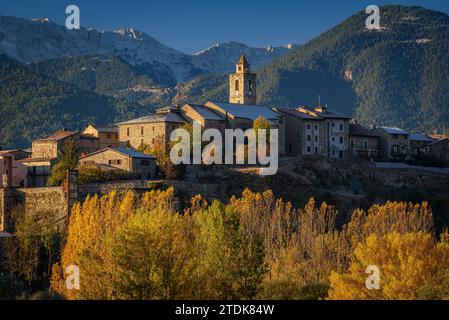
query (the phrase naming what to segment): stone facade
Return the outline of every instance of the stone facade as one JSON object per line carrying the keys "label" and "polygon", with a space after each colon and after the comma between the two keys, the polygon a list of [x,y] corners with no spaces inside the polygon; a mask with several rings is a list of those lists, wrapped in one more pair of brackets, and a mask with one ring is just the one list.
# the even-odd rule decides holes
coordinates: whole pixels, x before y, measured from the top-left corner
{"label": "stone facade", "polygon": [[101,150],[100,145],[100,139],[92,136],[81,135],[79,139],[79,151],[81,156],[82,156]]}
{"label": "stone facade", "polygon": [[369,129],[357,124],[350,124],[349,130],[349,134],[351,155],[355,158],[366,160],[371,160],[369,159],[377,160],[379,157],[379,136]]}
{"label": "stone facade", "polygon": [[380,155],[381,159],[385,161],[404,162],[410,159],[410,146],[409,133],[403,130],[396,128],[378,127],[380,128],[376,128],[375,133],[379,135],[379,148],[381,156]]}
{"label": "stone facade", "polygon": [[32,158],[42,158],[49,159],[58,157],[58,153],[62,148],[65,142],[69,139],[73,139],[78,142],[79,137],[78,133],[63,130],[57,132],[50,136],[35,140],[32,143]]}
{"label": "stone facade", "polygon": [[88,137],[92,137],[97,138],[99,143],[98,150],[101,150],[107,148],[114,148],[119,146],[118,131],[118,127],[113,126],[109,127],[105,127],[92,125],[88,125],[83,132],[82,136]]}
{"label": "stone facade", "polygon": [[249,64],[243,54],[240,60],[236,66],[236,73],[230,75],[229,78],[230,95],[229,100],[230,103],[241,104],[253,105],[257,104],[256,74],[251,72]]}
{"label": "stone facade", "polygon": [[55,224],[66,225],[66,220],[68,212],[66,196],[63,189],[59,187],[53,188],[28,188],[8,189],[8,192],[4,189],[0,189],[0,232],[12,232],[9,214],[12,209],[18,206],[22,206],[24,214],[32,212],[51,212],[56,214],[56,219]]}
{"label": "stone facade", "polygon": [[301,107],[295,110],[278,109],[284,114],[285,128],[285,145],[286,155],[291,156],[318,154],[341,160],[347,156],[349,141],[349,122],[350,118],[343,116],[325,108],[315,108]]}
{"label": "stone facade", "polygon": [[99,164],[110,166],[110,167],[133,173],[137,175],[145,174],[145,178],[148,179],[155,177],[155,166],[156,158],[134,151],[131,151],[132,154],[127,154],[128,150],[114,149],[107,148],[80,158],[80,164],[85,166]]}
{"label": "stone facade", "polygon": [[161,109],[154,115],[137,119],[118,124],[119,144],[123,147],[130,147],[137,149],[143,145],[153,147],[158,144],[162,144],[165,149],[170,141],[171,132],[179,128],[187,122],[181,114],[179,109],[170,109]]}

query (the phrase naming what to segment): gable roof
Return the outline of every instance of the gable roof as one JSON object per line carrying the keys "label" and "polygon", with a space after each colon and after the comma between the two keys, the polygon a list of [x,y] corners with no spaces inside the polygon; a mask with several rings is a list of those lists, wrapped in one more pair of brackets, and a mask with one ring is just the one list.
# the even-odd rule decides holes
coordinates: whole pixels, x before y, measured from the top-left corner
{"label": "gable roof", "polygon": [[178,113],[174,112],[169,112],[165,113],[160,113],[134,119],[124,122],[117,124],[120,125],[138,124],[151,123],[167,122],[176,123],[184,123],[186,122]]}
{"label": "gable roof", "polygon": [[410,133],[403,129],[395,127],[389,127],[381,126],[379,128],[385,131],[390,134],[396,134],[409,135]]}
{"label": "gable roof", "polygon": [[330,109],[326,107],[322,107],[325,112],[322,112],[314,108],[307,106],[301,106],[296,109],[296,110],[300,112],[304,112],[307,113],[324,118],[333,119],[352,119],[352,117],[351,116],[347,116],[334,110]]}
{"label": "gable roof", "polygon": [[296,110],[286,109],[282,108],[278,108],[279,112],[280,112],[293,116],[300,118],[309,120],[313,120],[322,121],[323,119],[323,118],[316,116],[311,115],[306,113],[300,112]]}
{"label": "gable roof", "polygon": [[51,141],[56,142],[74,135],[78,133],[79,132],[73,132],[65,130],[59,130],[61,131],[56,131],[56,132],[48,136],[40,138],[35,140],[37,142],[46,142]]}
{"label": "gable roof", "polygon": [[115,148],[106,148],[83,156],[79,158],[82,159],[107,151],[112,151],[120,153],[124,155],[129,156],[133,158],[152,159],[156,159],[156,157],[152,155],[148,155],[144,153],[138,151],[134,149],[128,148],[119,147]]}
{"label": "gable roof", "polygon": [[415,141],[428,142],[432,142],[436,139],[433,139],[424,134],[420,133],[412,133],[411,135],[410,133],[409,139]]}
{"label": "gable roof", "polygon": [[277,120],[280,118],[280,114],[272,110],[271,106],[257,105],[250,105],[236,104],[216,102],[207,102],[206,107],[211,104],[219,108],[222,112],[232,116],[232,117],[246,119],[254,121],[259,117],[262,116],[268,120]]}
{"label": "gable roof", "polygon": [[118,133],[118,127],[116,126],[99,126],[92,124],[89,125],[91,126],[100,132],[109,133]]}
{"label": "gable roof", "polygon": [[224,121],[224,118],[217,113],[208,108],[205,107],[201,105],[189,104],[187,104],[182,108],[189,107],[196,112],[203,118],[206,120],[219,121]]}

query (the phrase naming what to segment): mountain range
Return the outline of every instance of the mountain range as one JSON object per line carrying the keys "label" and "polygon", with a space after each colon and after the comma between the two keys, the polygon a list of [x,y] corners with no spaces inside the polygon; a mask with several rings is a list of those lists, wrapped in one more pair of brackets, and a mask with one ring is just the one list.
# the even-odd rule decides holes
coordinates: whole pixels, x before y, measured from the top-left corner
{"label": "mountain range", "polygon": [[53,23],[48,18],[30,20],[6,16],[0,16],[0,52],[19,62],[30,63],[62,58],[95,55],[111,57],[119,57],[130,64],[137,67],[151,68],[164,73],[164,77],[170,77],[172,81],[179,82],[190,80],[193,76],[204,73],[229,72],[233,70],[235,62],[243,52],[249,57],[255,67],[259,67],[275,58],[281,56],[296,46],[288,45],[282,47],[252,48],[240,43],[232,42],[217,45],[193,55],[189,55],[164,45],[149,35],[131,28],[100,32],[96,30],[83,28],[70,30],[63,26]]}
{"label": "mountain range", "polygon": [[[335,27],[258,70],[258,103],[276,105],[292,108],[302,105],[317,105],[319,95],[322,103],[331,108],[352,116],[361,124],[395,126],[410,130],[430,133],[436,131],[441,132],[449,126],[449,16],[443,13],[429,10],[419,7],[393,6],[381,7],[381,30],[366,30],[365,23],[368,15],[363,12],[359,12]],[[201,75],[180,86],[178,100],[183,101],[187,98],[194,102],[225,99],[227,95],[227,81],[225,77],[215,79],[214,87],[209,90],[200,90],[210,76]]]}
{"label": "mountain range", "polygon": [[[78,99],[86,99],[78,108],[83,111],[72,110],[55,124],[76,127],[87,119],[96,118],[96,103],[101,100],[112,113],[106,120],[111,121],[148,113],[155,108],[172,103],[181,104],[188,101],[201,103],[207,100],[227,101],[228,87],[227,73],[233,72],[235,62],[243,52],[258,74],[258,103],[292,108],[302,105],[316,105],[320,95],[322,103],[333,109],[353,116],[362,124],[390,125],[418,131],[429,132],[449,126],[449,18],[446,14],[418,7],[386,6],[381,8],[381,30],[367,30],[365,26],[366,13],[360,12],[302,46],[288,45],[280,47],[252,48],[240,43],[232,42],[212,46],[193,55],[189,55],[168,47],[148,35],[133,29],[100,32],[92,29],[69,30],[46,19],[36,20],[0,16],[0,51],[2,63],[10,65],[9,72],[18,72],[19,76],[12,81],[13,76],[0,69],[0,78],[9,80],[0,95],[0,110],[19,110],[8,118],[18,125],[26,121],[27,131],[16,125],[13,132],[3,116],[0,122],[0,146],[5,147],[21,146],[42,133],[40,114],[32,114],[32,120],[25,121],[28,110],[23,99],[20,85],[30,78],[38,79],[35,88],[41,83],[52,83],[39,89],[40,96],[29,90],[29,100],[51,113],[53,106],[41,97],[56,96],[55,101],[70,101],[71,105]],[[64,90],[53,91],[54,86],[73,90],[67,96]],[[56,128],[50,122],[48,129]]]}

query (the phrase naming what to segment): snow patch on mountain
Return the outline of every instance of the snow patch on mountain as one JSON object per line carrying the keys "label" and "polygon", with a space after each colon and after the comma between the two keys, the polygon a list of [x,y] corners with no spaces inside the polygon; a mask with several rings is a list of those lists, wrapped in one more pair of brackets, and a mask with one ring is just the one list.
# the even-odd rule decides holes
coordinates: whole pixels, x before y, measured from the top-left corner
{"label": "snow patch on mountain", "polygon": [[0,52],[19,62],[30,63],[65,57],[76,57],[82,55],[99,55],[109,57],[119,57],[134,66],[154,66],[153,69],[164,70],[169,69],[174,81],[179,83],[184,82],[201,73],[220,73],[233,71],[235,63],[241,54],[245,54],[254,68],[258,68],[292,49],[285,47],[252,48],[240,43],[232,42],[216,45],[201,51],[194,55],[189,55],[164,45],[154,38],[133,28],[125,28],[114,31],[100,31],[84,28],[69,30],[63,26],[53,23],[48,18],[32,20],[6,16],[0,16]]}

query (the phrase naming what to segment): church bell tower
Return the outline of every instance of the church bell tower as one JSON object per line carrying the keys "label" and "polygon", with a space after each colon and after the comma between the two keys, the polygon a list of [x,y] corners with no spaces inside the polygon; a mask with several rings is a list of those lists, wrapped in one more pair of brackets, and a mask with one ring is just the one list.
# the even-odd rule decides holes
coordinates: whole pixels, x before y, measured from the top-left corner
{"label": "church bell tower", "polygon": [[250,65],[247,61],[244,55],[242,55],[239,61],[236,65],[236,73],[230,75],[229,80],[230,78],[230,93],[229,102],[235,104],[256,105],[257,101],[256,94],[257,94],[256,87],[256,74],[251,72]]}

